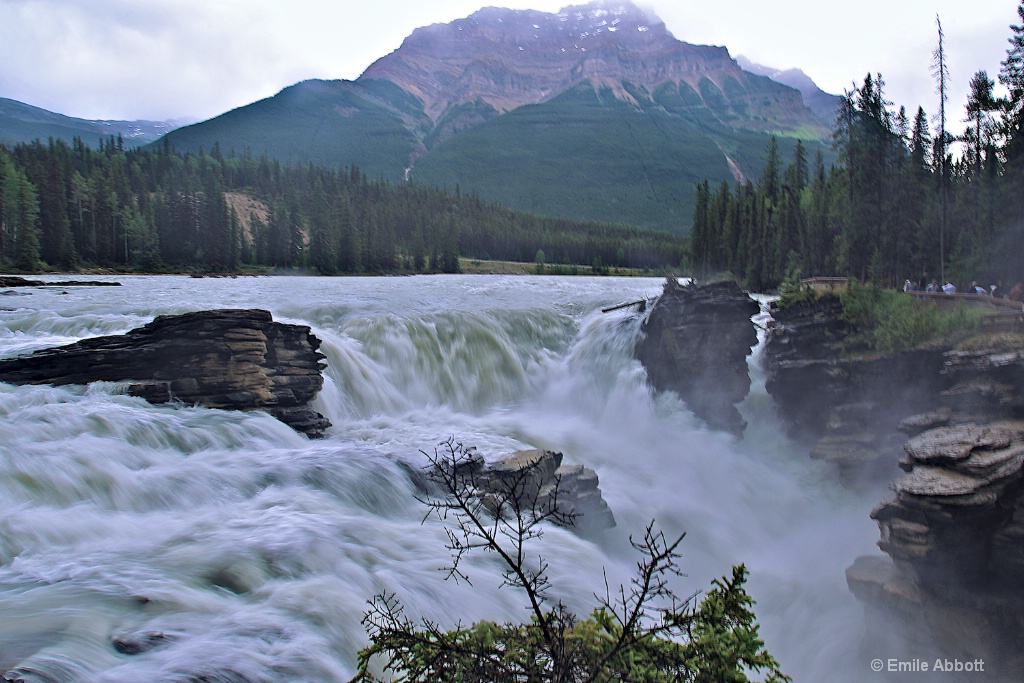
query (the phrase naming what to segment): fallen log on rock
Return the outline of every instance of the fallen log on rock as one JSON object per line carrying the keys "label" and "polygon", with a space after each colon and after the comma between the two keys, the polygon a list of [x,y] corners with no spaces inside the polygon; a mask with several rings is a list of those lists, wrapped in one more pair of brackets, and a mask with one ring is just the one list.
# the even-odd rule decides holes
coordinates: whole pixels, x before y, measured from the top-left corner
{"label": "fallen log on rock", "polygon": [[30,355],[0,361],[0,382],[19,384],[86,384],[97,381],[130,382],[129,393],[155,404],[179,402],[185,404],[244,411],[263,410],[310,437],[321,437],[331,422],[307,406],[323,386],[322,367],[325,356],[318,351],[321,341],[305,326],[275,322],[268,311],[256,309],[230,309],[161,316],[144,326],[120,335],[92,338],[58,348],[40,350]]}

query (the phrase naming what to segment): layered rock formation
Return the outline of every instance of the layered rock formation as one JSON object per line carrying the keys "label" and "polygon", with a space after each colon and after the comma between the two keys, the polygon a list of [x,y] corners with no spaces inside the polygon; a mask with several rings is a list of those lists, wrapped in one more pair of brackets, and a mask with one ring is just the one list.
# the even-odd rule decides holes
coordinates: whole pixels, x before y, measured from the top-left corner
{"label": "layered rock formation", "polygon": [[566,7],[556,14],[527,10],[511,10],[489,7],[449,24],[436,24],[415,30],[396,51],[372,63],[359,80],[390,80],[419,99],[430,118],[436,122],[462,105],[478,103],[496,114],[547,100],[587,81],[594,88],[607,86],[622,100],[633,101],[639,89],[650,91],[670,83],[692,95],[691,106],[706,106],[705,100],[719,99],[750,115],[746,119],[734,118],[728,124],[765,130],[765,121],[788,129],[796,120],[825,131],[827,127],[808,115],[799,92],[742,70],[723,47],[686,44],[676,39],[659,18],[629,2],[599,3]]}
{"label": "layered rock formation", "polygon": [[157,317],[153,322],[122,335],[91,338],[63,347],[41,350],[27,356],[0,361],[0,381],[17,384],[85,384],[96,381],[130,382],[129,393],[157,404],[172,402],[243,411],[263,410],[311,437],[322,436],[330,421],[307,406],[324,385],[321,373],[325,356],[318,351],[321,341],[305,326],[274,322],[268,310],[245,310],[215,310]]}
{"label": "layered rock formation", "polygon": [[974,337],[954,347],[918,349],[889,357],[852,353],[842,343],[849,332],[838,318],[838,301],[826,299],[779,312],[768,347],[769,389],[794,432],[812,440],[812,455],[834,461],[849,475],[865,473],[874,464],[875,474],[891,479],[898,465],[907,473],[893,484],[894,496],[871,511],[881,530],[880,548],[889,556],[860,557],[847,571],[848,586],[866,606],[870,634],[886,634],[871,645],[874,657],[901,641],[905,651],[886,650],[885,655],[986,662],[985,680],[1018,681],[1024,669],[1024,536],[1024,336],[1007,334]]}
{"label": "layered rock formation", "polygon": [[841,305],[838,296],[826,295],[812,302],[801,302],[785,309],[774,307],[765,357],[767,390],[774,398],[792,437],[811,446],[811,457],[836,464],[844,480],[853,483],[865,477],[892,479],[905,437],[898,429],[904,420],[937,409],[949,377],[944,374],[945,360],[943,348],[922,348],[890,356],[860,352],[849,343],[850,329],[840,317]]}
{"label": "layered rock formation", "polygon": [[761,309],[735,282],[681,286],[676,278],[670,277],[643,324],[641,337],[636,345],[636,355],[646,369],[650,383],[657,391],[675,391],[693,412],[713,428],[740,435],[746,425],[735,406],[749,394],[750,380],[746,359],[758,338],[751,318]]}
{"label": "layered rock formation", "polygon": [[1024,421],[1014,420],[981,425],[972,423],[929,430],[907,442],[905,468],[910,472],[894,484],[895,497],[871,511],[881,530],[880,548],[891,557],[860,557],[847,571],[848,586],[869,609],[869,615],[891,626],[894,619],[899,632],[919,653],[968,660],[983,659],[988,665],[989,680],[1019,681],[1024,673],[1024,545]]}
{"label": "layered rock formation", "polygon": [[[464,457],[455,465],[462,483],[474,490],[493,511],[499,500],[517,499],[524,509],[542,511],[555,508],[560,512],[551,519],[585,534],[614,527],[616,523],[613,515],[601,493],[597,474],[593,469],[578,464],[562,465],[562,453],[541,449],[528,449],[507,454],[489,463],[471,447],[463,452]],[[418,471],[409,469],[409,474],[418,489],[432,496],[445,496],[448,492],[434,469]],[[434,467],[448,465],[449,461],[434,462]]]}
{"label": "layered rock formation", "polygon": [[579,464],[562,465],[562,453],[541,449],[531,449],[512,453],[483,468],[479,476],[480,488],[490,492],[502,492],[508,490],[508,483],[518,477],[520,472],[528,470],[530,474],[529,482],[521,488],[524,497],[536,502],[537,507],[542,509],[551,503],[556,504],[559,509],[573,514],[572,527],[586,532],[610,528],[616,525],[614,516],[602,496],[596,471]]}

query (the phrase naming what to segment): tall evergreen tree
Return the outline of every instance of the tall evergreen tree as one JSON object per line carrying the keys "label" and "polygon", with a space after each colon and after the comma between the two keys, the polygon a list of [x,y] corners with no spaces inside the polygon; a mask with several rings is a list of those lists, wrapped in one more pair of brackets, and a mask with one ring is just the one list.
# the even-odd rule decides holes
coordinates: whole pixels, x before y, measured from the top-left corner
{"label": "tall evergreen tree", "polygon": [[1003,132],[1006,138],[1005,153],[1008,163],[1016,170],[1021,170],[1019,166],[1024,158],[1024,0],[1022,0],[1016,9],[1020,24],[1010,24],[1012,34],[1009,39],[1010,46],[1007,50],[1007,55],[1001,66],[999,81],[1009,92],[1003,117]]}

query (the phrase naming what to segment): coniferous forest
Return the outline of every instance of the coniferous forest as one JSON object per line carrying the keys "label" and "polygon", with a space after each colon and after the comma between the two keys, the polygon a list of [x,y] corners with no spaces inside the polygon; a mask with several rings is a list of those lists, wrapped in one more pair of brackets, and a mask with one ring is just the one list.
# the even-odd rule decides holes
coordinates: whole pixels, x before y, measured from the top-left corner
{"label": "coniferous forest", "polygon": [[647,229],[532,216],[482,202],[477,196],[369,179],[355,167],[338,170],[312,166],[290,166],[265,158],[223,156],[217,146],[208,152],[180,153],[166,147],[126,149],[120,139],[105,140],[95,151],[77,139],[70,145],[59,140],[18,145],[12,151],[0,147],[0,264],[26,271],[96,267],[147,272],[174,270],[233,272],[250,267],[338,274],[459,271],[458,257],[595,266],[598,273],[609,266],[658,269],[678,267],[685,243],[680,238]]}
{"label": "coniferous forest", "polygon": [[[669,269],[687,265],[700,276],[727,272],[753,290],[767,290],[796,275],[830,275],[892,283],[938,279],[1011,283],[1024,279],[1024,1],[1016,9],[1022,23],[1013,25],[1006,57],[995,79],[982,70],[972,76],[968,101],[960,108],[947,106],[948,71],[943,60],[941,26],[935,66],[941,105],[937,124],[920,108],[912,115],[886,101],[882,74],[870,75],[840,98],[832,140],[838,161],[827,168],[820,151],[811,158],[800,141],[785,160],[774,137],[766,148],[764,169],[758,182],[697,184],[691,241],[649,229],[533,216],[485,203],[476,195],[368,178],[355,167],[340,169],[287,165],[262,157],[223,155],[219,148],[182,153],[163,145],[128,150],[120,139],[109,138],[94,149],[82,142],[41,141],[0,149],[0,268],[28,271],[97,267],[145,272],[176,270],[233,272],[249,268],[343,274],[459,271],[459,257],[559,264]],[[963,134],[951,136],[947,120],[959,115]],[[1008,94],[996,95],[997,79]]]}
{"label": "coniferous forest", "polygon": [[[1013,283],[1024,279],[1024,1],[1016,8],[1021,22],[1012,26],[1007,55],[996,78],[1008,94],[996,96],[996,80],[980,70],[971,79],[968,100],[961,109],[944,102],[949,74],[943,61],[941,28],[935,58],[936,79],[942,104],[937,124],[932,127],[922,107],[910,116],[903,107],[894,113],[885,97],[882,75],[869,76],[840,99],[833,138],[839,162],[826,170],[820,154],[809,160],[803,145],[797,145],[791,159],[781,159],[774,140],[767,146],[765,168],[759,181],[712,187],[706,181],[697,187],[692,239],[694,265],[699,273],[729,272],[754,290],[767,290],[796,275],[842,276],[895,284],[945,279],[957,282]],[[950,136],[946,120],[958,115],[965,126],[962,136]]]}

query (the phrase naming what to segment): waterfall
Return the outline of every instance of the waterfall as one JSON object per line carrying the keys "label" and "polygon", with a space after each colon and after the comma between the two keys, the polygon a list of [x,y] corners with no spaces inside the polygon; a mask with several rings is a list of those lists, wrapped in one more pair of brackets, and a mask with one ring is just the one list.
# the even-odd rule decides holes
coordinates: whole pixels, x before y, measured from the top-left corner
{"label": "waterfall", "polygon": [[679,595],[693,594],[743,561],[751,570],[750,588],[768,647],[797,681],[862,680],[861,662],[851,660],[863,621],[846,587],[843,571],[855,556],[869,551],[878,533],[867,514],[872,502],[840,489],[826,466],[813,462],[784,437],[760,378],[757,348],[750,358],[755,387],[741,409],[750,424],[743,440],[709,430],[674,396],[653,394],[632,351],[641,322],[634,311],[600,314],[601,306],[657,294],[661,283],[654,279],[450,276],[402,278],[126,278],[121,292],[41,291],[0,312],[0,356],[130,329],[160,314],[221,307],[268,307],[278,320],[311,324],[328,359],[325,386],[314,406],[335,424],[323,441],[310,441],[265,414],[150,405],[110,383],[81,387],[0,387],[0,642],[0,671],[16,670],[25,681],[287,681],[344,681],[353,674],[356,650],[368,642],[359,621],[370,597],[383,590],[396,591],[410,613],[446,623],[526,619],[522,596],[501,586],[501,566],[488,554],[471,555],[465,567],[474,585],[455,584],[437,570],[448,563],[443,524],[424,518],[407,471],[422,466],[434,445],[453,436],[490,459],[528,446],[552,449],[595,470],[619,526],[590,538],[553,526],[534,548],[551,563],[550,576],[557,595],[581,615],[590,612],[605,569],[611,582],[627,581],[636,560],[627,539],[653,519],[669,536],[685,533]]}

